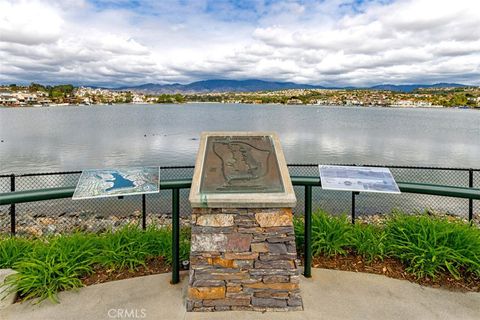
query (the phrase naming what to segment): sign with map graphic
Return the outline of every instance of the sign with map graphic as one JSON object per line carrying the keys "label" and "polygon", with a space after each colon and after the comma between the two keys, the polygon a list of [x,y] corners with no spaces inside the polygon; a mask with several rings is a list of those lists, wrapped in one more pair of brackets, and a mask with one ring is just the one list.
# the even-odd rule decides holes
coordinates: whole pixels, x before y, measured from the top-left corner
{"label": "sign with map graphic", "polygon": [[207,138],[204,166],[205,165],[201,180],[200,192],[205,193],[259,193],[284,192],[276,155],[272,140],[270,136],[211,136]]}
{"label": "sign with map graphic", "polygon": [[401,193],[389,169],[388,168],[374,167],[341,166],[323,165],[319,165],[320,176],[322,189],[359,192],[395,193]]}
{"label": "sign with map graphic", "polygon": [[77,184],[73,197],[74,200],[84,199],[99,198],[118,196],[135,195],[159,192],[159,180],[160,172],[159,167],[131,167],[129,168],[99,169],[85,170],[82,173]]}

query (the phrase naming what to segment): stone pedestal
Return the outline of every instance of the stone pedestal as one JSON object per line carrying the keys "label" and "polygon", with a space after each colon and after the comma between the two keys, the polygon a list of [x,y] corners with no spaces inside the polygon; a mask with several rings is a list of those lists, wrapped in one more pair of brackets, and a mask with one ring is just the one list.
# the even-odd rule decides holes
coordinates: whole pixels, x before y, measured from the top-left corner
{"label": "stone pedestal", "polygon": [[190,195],[190,201],[193,209],[191,222],[192,228],[190,263],[190,272],[187,302],[187,311],[215,311],[238,310],[276,311],[303,310],[299,287],[299,273],[296,263],[296,250],[291,208],[296,205],[296,199],[278,138],[274,133],[223,132],[202,134]]}
{"label": "stone pedestal", "polygon": [[248,208],[210,209],[193,209],[192,220],[192,243],[190,259],[190,278],[187,305],[187,311],[210,311],[241,310],[274,311],[303,310],[299,288],[299,274],[296,264],[296,251],[291,209],[287,208],[265,209]]}

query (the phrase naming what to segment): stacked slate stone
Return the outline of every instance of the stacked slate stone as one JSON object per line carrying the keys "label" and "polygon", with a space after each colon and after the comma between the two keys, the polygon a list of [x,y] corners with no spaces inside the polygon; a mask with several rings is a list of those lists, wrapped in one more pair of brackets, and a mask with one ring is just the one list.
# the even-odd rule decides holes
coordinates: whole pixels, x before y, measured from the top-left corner
{"label": "stacked slate stone", "polygon": [[296,251],[291,209],[256,209],[194,208],[192,215],[192,234],[190,264],[190,276],[187,303],[187,311],[215,311],[238,310],[273,311],[303,310],[299,287],[299,274],[296,262]]}

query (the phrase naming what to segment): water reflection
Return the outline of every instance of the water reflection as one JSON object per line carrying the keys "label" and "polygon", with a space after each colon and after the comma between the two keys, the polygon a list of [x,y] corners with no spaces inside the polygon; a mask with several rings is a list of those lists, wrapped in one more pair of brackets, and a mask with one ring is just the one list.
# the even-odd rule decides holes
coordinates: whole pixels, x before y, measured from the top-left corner
{"label": "water reflection", "polygon": [[247,130],[276,131],[281,139],[288,163],[381,163],[403,165],[421,165],[480,167],[480,112],[471,110],[351,108],[302,106],[298,107],[214,104],[189,104],[185,105],[130,105],[83,107],[61,107],[18,109],[0,109],[0,138],[4,140],[0,145],[0,173],[33,172],[59,170],[73,170],[132,165],[193,165],[198,145],[198,137],[202,131]]}

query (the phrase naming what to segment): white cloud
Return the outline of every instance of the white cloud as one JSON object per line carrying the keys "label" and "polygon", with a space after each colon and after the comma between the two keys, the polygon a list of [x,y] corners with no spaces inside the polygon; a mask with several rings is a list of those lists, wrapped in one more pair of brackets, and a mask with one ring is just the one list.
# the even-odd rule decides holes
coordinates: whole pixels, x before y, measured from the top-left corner
{"label": "white cloud", "polygon": [[282,1],[270,4],[258,0],[251,9],[236,9],[224,3],[212,11],[206,1],[195,1],[184,4],[180,1],[146,1],[143,8],[128,9],[127,1],[110,1],[99,8],[83,0],[61,1],[16,1],[0,0],[0,82],[20,81],[63,82],[99,84],[115,84],[155,82],[185,82],[216,77],[227,78],[257,78],[331,85],[368,85],[386,82],[406,83],[419,82],[464,82],[480,85],[480,2],[473,0],[440,1],[430,0],[366,1],[360,4],[351,1],[333,0],[300,2]]}
{"label": "white cloud", "polygon": [[28,1],[8,2],[2,1],[0,4],[0,41],[18,43],[30,45],[52,42],[57,40],[61,33],[61,28],[64,23],[59,12],[52,7],[45,6],[41,3],[36,1],[26,2]]}

